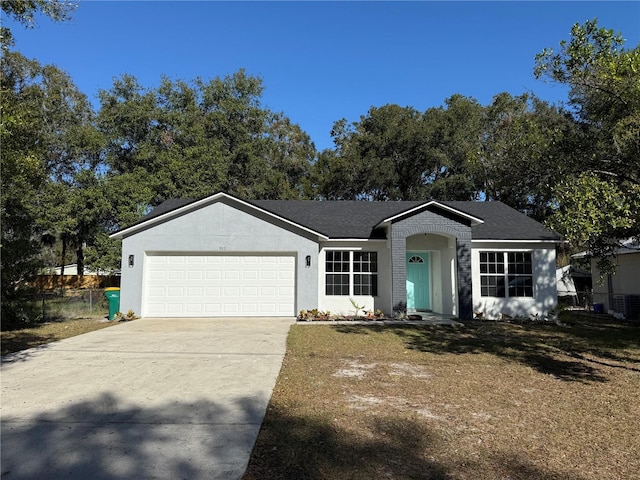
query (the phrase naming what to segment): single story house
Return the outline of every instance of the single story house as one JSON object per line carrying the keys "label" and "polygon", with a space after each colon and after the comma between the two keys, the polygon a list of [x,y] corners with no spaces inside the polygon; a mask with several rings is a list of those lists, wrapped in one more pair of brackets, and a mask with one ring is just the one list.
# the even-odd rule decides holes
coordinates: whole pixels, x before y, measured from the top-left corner
{"label": "single story house", "polygon": [[[593,292],[593,304],[602,304],[605,312],[620,314],[629,319],[640,319],[640,244],[632,239],[628,239],[621,242],[620,247],[616,249],[615,254],[616,269],[614,274],[603,276],[599,270],[597,258],[591,258],[591,271],[594,279]],[[586,252],[577,255],[585,256]]]}
{"label": "single story house", "polygon": [[555,247],[560,238],[534,220],[500,202],[434,201],[320,201],[242,200],[222,192],[197,200],[170,200],[158,206],[142,220],[111,235],[122,240],[121,311],[131,310],[144,317],[295,316],[303,308],[353,315],[353,301],[366,310],[380,310],[389,315],[396,311],[427,311],[467,319],[482,312],[484,317],[546,315],[556,307]]}

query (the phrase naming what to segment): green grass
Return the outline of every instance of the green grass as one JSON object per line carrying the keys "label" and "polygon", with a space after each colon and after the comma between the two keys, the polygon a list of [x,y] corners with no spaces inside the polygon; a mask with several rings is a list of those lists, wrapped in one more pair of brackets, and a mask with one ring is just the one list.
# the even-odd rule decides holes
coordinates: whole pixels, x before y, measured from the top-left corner
{"label": "green grass", "polygon": [[461,328],[417,326],[348,325],[344,326],[294,325],[289,336],[287,353],[245,479],[500,479],[589,480],[634,478],[640,470],[640,438],[637,431],[640,405],[640,329],[638,324],[612,322],[604,318],[564,315],[561,324],[517,324],[473,322]]}

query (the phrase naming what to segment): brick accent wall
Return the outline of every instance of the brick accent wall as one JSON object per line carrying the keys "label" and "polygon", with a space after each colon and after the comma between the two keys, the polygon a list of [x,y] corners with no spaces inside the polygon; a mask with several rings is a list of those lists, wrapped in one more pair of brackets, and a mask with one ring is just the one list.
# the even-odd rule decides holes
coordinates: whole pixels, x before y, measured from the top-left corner
{"label": "brick accent wall", "polygon": [[393,223],[391,227],[392,281],[392,303],[394,310],[406,310],[406,239],[411,236],[421,234],[441,234],[456,239],[456,252],[458,303],[458,316],[462,319],[471,319],[473,314],[471,262],[471,226],[461,222],[446,212],[441,212],[426,210],[422,212]]}

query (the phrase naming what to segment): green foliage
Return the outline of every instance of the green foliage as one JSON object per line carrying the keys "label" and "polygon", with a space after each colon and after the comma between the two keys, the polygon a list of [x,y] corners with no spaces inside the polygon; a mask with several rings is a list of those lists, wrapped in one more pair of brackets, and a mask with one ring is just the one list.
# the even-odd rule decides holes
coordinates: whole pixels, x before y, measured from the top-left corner
{"label": "green foliage", "polygon": [[163,78],[158,89],[144,89],[132,75],[115,80],[112,90],[100,92],[101,106],[98,118],[99,128],[108,141],[106,152],[109,169],[108,176],[132,175],[150,190],[148,205],[155,205],[169,198],[199,198],[221,190],[245,198],[299,198],[305,195],[303,181],[315,156],[315,148],[306,134],[282,114],[276,114],[262,107],[260,100],[263,90],[262,81],[240,70],[234,74],[206,82],[199,78],[190,83]]}
{"label": "green foliage", "polygon": [[38,245],[35,239],[33,201],[47,177],[46,148],[43,132],[44,119],[38,106],[42,99],[42,91],[36,80],[42,72],[37,62],[30,61],[18,54],[6,54],[2,57],[0,84],[0,102],[1,114],[0,141],[2,145],[0,187],[1,211],[0,252],[2,281],[0,286],[3,322],[23,321],[28,312],[22,303],[27,278],[40,267]]}
{"label": "green foliage", "polygon": [[4,51],[2,57],[1,97],[0,101],[2,120],[0,135],[3,151],[0,157],[2,172],[1,183],[2,219],[1,245],[2,269],[2,308],[3,322],[21,322],[33,315],[24,299],[28,292],[26,281],[42,267],[44,257],[56,263],[50,255],[51,243],[45,248],[38,241],[43,237],[60,243],[60,264],[64,265],[67,247],[75,247],[79,271],[83,271],[84,245],[90,245],[105,221],[111,204],[104,194],[100,170],[101,137],[92,124],[93,116],[89,102],[66,74],[53,66],[44,66],[15,52]]}
{"label": "green foliage", "polygon": [[474,180],[470,174],[478,153],[481,134],[481,106],[474,100],[457,95],[446,100],[446,107],[434,108],[421,113],[413,108],[388,105],[378,108],[372,107],[366,116],[350,125],[343,119],[335,123],[332,132],[335,148],[322,152],[314,169],[314,180],[319,196],[329,199],[414,200],[435,196],[444,200],[469,199],[475,196]]}
{"label": "green foliage", "polygon": [[616,184],[589,174],[583,174],[575,178],[571,178],[560,183],[555,191],[562,202],[556,213],[548,222],[550,227],[562,231],[569,242],[574,245],[588,247],[593,255],[599,258],[600,266],[603,273],[613,273],[614,263],[610,260],[620,241],[637,235],[640,230],[640,185],[633,185],[626,189],[619,188]]}
{"label": "green foliage", "polygon": [[581,150],[576,146],[577,134],[574,120],[560,109],[529,94],[514,97],[506,92],[495,96],[491,105],[486,108],[482,153],[477,174],[481,178],[477,181],[483,184],[487,199],[501,201],[541,221],[548,217],[555,201],[554,186],[569,175],[574,173],[576,164],[572,160],[576,152]]}
{"label": "green foliage", "polygon": [[349,298],[350,302],[354,308],[355,312],[355,317],[358,318],[360,310],[362,310],[366,307],[363,305],[358,305],[358,303],[355,299],[351,298]]}
{"label": "green foliage", "polygon": [[637,215],[640,210],[640,45],[630,50],[624,49],[622,36],[597,25],[597,19],[581,25],[577,24],[572,27],[570,40],[560,42],[560,50],[545,49],[536,58],[536,75],[570,86],[569,100],[582,131],[583,157],[575,159],[584,175],[559,185],[555,191],[558,203],[558,211],[550,224],[565,234],[576,247],[586,248],[599,257],[603,271],[611,271],[613,267],[612,257],[608,255],[617,247],[619,241],[632,237],[640,238],[640,222]]}
{"label": "green foliage", "polygon": [[427,110],[424,115],[427,126],[426,134],[429,141],[429,152],[427,158],[427,171],[423,172],[422,177],[427,180],[427,197],[443,200],[472,200],[477,198],[481,187],[476,172],[482,149],[484,108],[474,99],[457,94],[452,96],[445,101],[445,107]]}
{"label": "green foliage", "polygon": [[[65,21],[70,19],[71,14],[77,6],[76,2],[61,0],[3,0],[0,4],[3,13],[29,29],[35,27],[35,16],[39,13],[44,15],[55,21]],[[0,47],[4,50],[14,44],[12,32],[8,27],[2,26],[0,29]]]}

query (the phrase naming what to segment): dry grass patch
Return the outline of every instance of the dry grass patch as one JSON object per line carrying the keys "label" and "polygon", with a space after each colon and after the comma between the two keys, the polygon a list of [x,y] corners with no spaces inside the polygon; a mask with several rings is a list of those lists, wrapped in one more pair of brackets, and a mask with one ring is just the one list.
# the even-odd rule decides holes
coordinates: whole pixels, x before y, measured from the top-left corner
{"label": "dry grass patch", "polygon": [[118,323],[105,321],[103,315],[93,317],[49,322],[27,328],[16,330],[0,332],[1,351],[1,355],[16,352],[82,334],[107,327]]}
{"label": "dry grass patch", "polygon": [[472,323],[462,328],[394,326],[293,326],[288,341],[288,352],[246,474],[245,479],[483,479],[492,480],[539,479],[588,480],[637,478],[640,467],[640,438],[637,433],[640,406],[640,327],[631,325],[575,320],[563,326]]}

